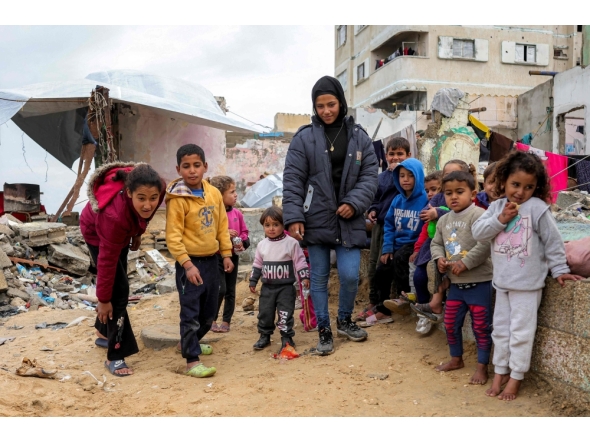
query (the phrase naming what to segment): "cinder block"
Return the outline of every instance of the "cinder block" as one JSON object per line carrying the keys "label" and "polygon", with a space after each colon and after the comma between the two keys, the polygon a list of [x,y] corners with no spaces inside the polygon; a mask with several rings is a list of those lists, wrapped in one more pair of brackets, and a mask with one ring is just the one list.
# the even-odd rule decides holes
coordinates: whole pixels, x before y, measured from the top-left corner
{"label": "cinder block", "polygon": [[14,228],[28,246],[33,247],[42,246],[52,244],[57,244],[66,242],[66,225],[61,223],[37,222],[33,222],[14,226]]}
{"label": "cinder block", "polygon": [[548,277],[546,280],[546,286],[543,291],[543,295],[540,307],[538,313],[538,325],[563,331],[569,333],[574,333],[573,325],[574,315],[574,295],[578,284],[574,283],[567,283],[563,289],[555,279]]}
{"label": "cinder block", "polygon": [[536,334],[531,365],[531,370],[557,379],[590,393],[590,340],[545,327],[539,326]]}

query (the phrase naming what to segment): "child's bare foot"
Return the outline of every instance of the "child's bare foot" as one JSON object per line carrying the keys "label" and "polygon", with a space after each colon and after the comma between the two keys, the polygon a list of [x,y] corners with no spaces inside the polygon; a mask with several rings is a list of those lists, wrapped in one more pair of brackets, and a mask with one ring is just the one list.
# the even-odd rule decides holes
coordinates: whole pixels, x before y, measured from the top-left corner
{"label": "child's bare foot", "polygon": [[487,396],[494,397],[499,395],[502,390],[501,387],[508,382],[510,378],[509,374],[495,374],[492,385],[485,393]]}
{"label": "child's bare foot", "polygon": [[475,373],[473,375],[470,380],[470,384],[473,384],[484,385],[487,383],[488,379],[488,374],[487,365],[478,363],[477,366]]}
{"label": "child's bare foot", "polygon": [[505,388],[498,396],[499,400],[510,401],[515,400],[517,397],[521,382],[522,381],[511,378],[510,377]]}
{"label": "child's bare foot", "polygon": [[464,363],[462,359],[462,357],[452,357],[451,360],[436,367],[436,370],[440,372],[444,372],[449,371],[456,370],[460,369],[464,367]]}
{"label": "child's bare foot", "polygon": [[439,293],[435,293],[432,298],[432,299],[429,304],[433,314],[441,314],[443,310],[443,306],[442,302],[443,296]]}

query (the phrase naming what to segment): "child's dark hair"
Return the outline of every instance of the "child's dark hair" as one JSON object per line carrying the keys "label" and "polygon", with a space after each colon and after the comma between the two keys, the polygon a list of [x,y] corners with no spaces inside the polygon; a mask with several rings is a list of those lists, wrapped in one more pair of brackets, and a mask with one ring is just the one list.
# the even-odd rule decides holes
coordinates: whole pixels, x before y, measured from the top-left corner
{"label": "child's dark hair", "polygon": [[488,178],[489,177],[493,175],[496,169],[497,165],[497,163],[495,162],[493,162],[489,164],[484,171],[483,175],[484,181],[485,182]]}
{"label": "child's dark hair", "polygon": [[142,163],[135,166],[132,170],[128,172],[123,169],[119,169],[112,181],[122,181],[125,183],[125,187],[132,193],[137,190],[140,186],[155,187],[161,193],[164,187],[162,180],[159,175],[149,164]]}
{"label": "child's dark hair", "polygon": [[[464,161],[459,159],[452,159],[445,163],[445,164],[443,168],[443,172],[446,166],[450,164],[459,165],[462,171],[469,173],[473,176],[474,181],[476,185],[476,190],[478,189],[477,186],[478,183],[477,178],[477,169],[472,163],[468,164]],[[443,181],[444,183],[444,178]]]}
{"label": "child's dark hair", "polygon": [[216,176],[206,179],[208,182],[220,191],[222,195],[233,185],[235,185],[235,180],[228,176],[223,176],[219,175],[221,176]]}
{"label": "child's dark hair", "polygon": [[440,170],[438,170],[431,173],[425,177],[424,182],[425,183],[431,181],[436,181],[441,182],[441,181],[443,177],[443,172]]}
{"label": "child's dark hair", "polygon": [[206,162],[204,150],[196,144],[187,144],[180,147],[177,151],[176,158],[177,156],[177,165],[180,166],[183,157],[191,155],[198,155],[203,163]]}
{"label": "child's dark hair", "polygon": [[282,225],[284,225],[283,220],[283,212],[282,208],[276,206],[272,206],[268,208],[261,214],[260,221],[261,225],[265,225],[264,224],[267,218],[271,218],[270,219],[278,222]]}
{"label": "child's dark hair", "polygon": [[406,139],[402,137],[392,137],[387,143],[385,152],[387,153],[390,150],[401,148],[405,150],[406,154],[410,154],[410,145],[407,139]]}
{"label": "child's dark hair", "polygon": [[476,182],[472,174],[467,172],[461,171],[453,171],[444,177],[442,181],[442,186],[443,190],[446,183],[451,181],[466,182],[470,190],[472,191],[476,189]]}
{"label": "child's dark hair", "polygon": [[534,153],[518,151],[513,151],[503,159],[497,162],[495,174],[495,191],[500,196],[505,194],[505,185],[510,175],[520,171],[536,176],[537,184],[532,196],[547,202],[549,201],[550,193],[550,188],[549,177],[546,169],[539,157]]}

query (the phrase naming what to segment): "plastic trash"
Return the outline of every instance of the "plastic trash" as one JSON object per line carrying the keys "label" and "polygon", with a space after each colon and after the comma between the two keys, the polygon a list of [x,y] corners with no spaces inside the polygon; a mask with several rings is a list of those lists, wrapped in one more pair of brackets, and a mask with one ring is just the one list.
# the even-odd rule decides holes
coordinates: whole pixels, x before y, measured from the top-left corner
{"label": "plastic trash", "polygon": [[304,288],[306,287],[302,288],[302,294],[305,300],[307,300],[310,294],[310,292],[309,288]]}
{"label": "plastic trash", "polygon": [[418,319],[416,327],[416,331],[421,334],[425,334],[429,333],[432,327],[432,324],[429,319],[424,316],[420,315],[418,315]]}
{"label": "plastic trash", "polygon": [[243,248],[243,243],[242,239],[238,236],[235,237],[231,239],[234,246],[234,252],[236,255],[240,255],[245,251]]}
{"label": "plastic trash", "polygon": [[275,353],[274,355],[273,353],[273,358],[278,359],[286,360],[290,360],[299,357],[299,355],[294,348],[290,345],[287,345],[281,350],[280,354]]}

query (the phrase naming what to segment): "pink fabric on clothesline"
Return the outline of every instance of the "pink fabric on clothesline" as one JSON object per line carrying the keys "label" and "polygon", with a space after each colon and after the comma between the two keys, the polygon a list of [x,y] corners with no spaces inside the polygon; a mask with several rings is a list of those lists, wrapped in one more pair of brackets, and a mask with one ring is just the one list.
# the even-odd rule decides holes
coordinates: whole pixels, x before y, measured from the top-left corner
{"label": "pink fabric on clothesline", "polygon": [[[557,192],[567,189],[568,173],[567,169],[568,165],[568,158],[565,156],[544,151],[519,142],[515,143],[515,148],[521,151],[531,151],[541,158],[547,169],[548,174],[550,178],[550,184],[552,193],[550,198],[553,204],[557,199]],[[544,156],[547,159],[543,159]]]}

